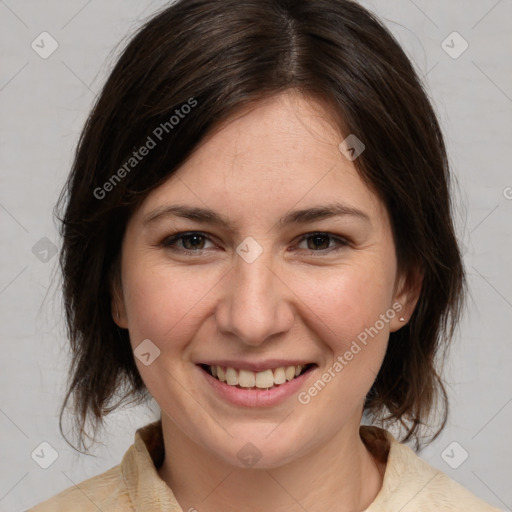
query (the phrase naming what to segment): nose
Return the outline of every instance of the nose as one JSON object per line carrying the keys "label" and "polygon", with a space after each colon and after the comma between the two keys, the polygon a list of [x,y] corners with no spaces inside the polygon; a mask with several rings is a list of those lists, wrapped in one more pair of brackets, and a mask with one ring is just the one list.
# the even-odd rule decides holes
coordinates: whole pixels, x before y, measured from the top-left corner
{"label": "nose", "polygon": [[270,337],[285,333],[293,327],[294,315],[292,303],[294,295],[280,274],[278,265],[272,261],[272,254],[268,251],[264,251],[255,261],[249,263],[236,254],[232,271],[227,274],[225,284],[224,293],[217,306],[215,315],[218,328],[222,334],[234,336],[241,342],[247,345],[258,346]]}

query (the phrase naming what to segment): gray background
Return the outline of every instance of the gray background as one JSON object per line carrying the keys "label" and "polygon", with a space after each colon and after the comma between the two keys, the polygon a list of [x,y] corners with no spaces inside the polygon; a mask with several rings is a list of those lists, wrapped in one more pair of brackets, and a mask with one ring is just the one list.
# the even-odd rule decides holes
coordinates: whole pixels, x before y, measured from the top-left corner
{"label": "gray background", "polygon": [[[119,42],[165,2],[133,0],[73,1],[0,0],[1,67],[0,72],[0,236],[0,334],[2,354],[0,361],[0,511],[22,511],[65,488],[118,464],[138,428],[157,417],[157,404],[120,411],[107,418],[103,444],[95,447],[95,457],[76,454],[59,435],[57,413],[65,388],[68,354],[61,307],[55,248],[61,246],[52,210],[71,163],[74,147],[87,114],[119,49]],[[464,250],[472,299],[445,370],[451,404],[450,420],[442,436],[420,454],[423,458],[482,498],[504,510],[512,510],[511,463],[512,386],[511,363],[512,272],[510,266],[512,203],[512,141],[511,0],[434,0],[374,0],[363,4],[382,17],[413,59],[440,116],[460,190],[456,195],[458,231]],[[52,49],[48,36],[38,36],[46,30],[58,43],[58,49],[45,60],[30,46],[34,40],[40,53]],[[59,456],[46,470],[39,466],[51,462],[52,450],[41,443],[48,442]],[[463,54],[464,42],[455,31],[470,45]]]}

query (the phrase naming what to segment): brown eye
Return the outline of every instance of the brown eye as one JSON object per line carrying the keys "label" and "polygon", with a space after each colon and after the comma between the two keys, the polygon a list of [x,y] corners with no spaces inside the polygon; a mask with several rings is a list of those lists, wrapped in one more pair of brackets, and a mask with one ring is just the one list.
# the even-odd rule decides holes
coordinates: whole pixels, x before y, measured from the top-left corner
{"label": "brown eye", "polygon": [[308,242],[308,249],[313,249],[311,250],[320,249],[326,249],[329,247],[329,243],[330,241],[328,236],[315,234],[307,238]]}
{"label": "brown eye", "polygon": [[203,236],[201,235],[195,234],[191,234],[193,235],[187,235],[182,238],[183,244],[183,245],[187,250],[202,249],[203,249],[204,244],[205,240]]}
{"label": "brown eye", "polygon": [[[313,233],[304,236],[301,240],[301,244],[304,240],[307,242],[307,246],[306,250],[308,250],[311,252],[319,252],[328,251],[328,252],[340,250],[344,247],[348,245],[348,242],[342,238],[336,237],[328,233]],[[336,242],[334,246],[330,246],[331,242],[332,241]]]}
{"label": "brown eye", "polygon": [[[198,232],[189,232],[185,233],[179,233],[165,239],[161,245],[166,248],[170,248],[174,250],[180,251],[199,252],[205,249],[204,245],[206,241],[210,241],[208,237],[202,233]],[[181,247],[178,245],[181,241]]]}

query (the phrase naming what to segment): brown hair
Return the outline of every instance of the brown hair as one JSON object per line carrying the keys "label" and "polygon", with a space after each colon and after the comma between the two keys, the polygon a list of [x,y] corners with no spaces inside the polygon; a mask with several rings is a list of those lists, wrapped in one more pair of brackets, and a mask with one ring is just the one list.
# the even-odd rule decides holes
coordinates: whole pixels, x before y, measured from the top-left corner
{"label": "brown hair", "polygon": [[[323,101],[343,134],[354,133],[367,147],[354,163],[363,180],[380,196],[390,215],[400,271],[407,277],[420,270],[424,276],[418,303],[408,325],[391,334],[385,359],[365,403],[365,410],[376,420],[399,422],[408,431],[404,441],[414,437],[419,448],[419,433],[438,404],[441,408],[439,435],[447,420],[447,396],[437,369],[439,352],[445,353],[459,319],[464,295],[465,277],[453,225],[448,165],[444,142],[435,113],[408,58],[386,28],[370,13],[351,0],[179,0],[152,17],[128,43],[104,86],[82,132],[70,176],[57,206],[61,208],[63,245],[60,259],[67,326],[72,352],[68,390],[60,412],[61,433],[63,413],[71,397],[82,447],[88,417],[96,430],[105,416],[128,399],[141,402],[150,397],[135,364],[127,330],[118,328],[111,317],[111,292],[126,222],[151,190],[160,185],[179,167],[211,129],[248,104],[290,89]],[[133,155],[151,139],[155,144],[140,160]]]}

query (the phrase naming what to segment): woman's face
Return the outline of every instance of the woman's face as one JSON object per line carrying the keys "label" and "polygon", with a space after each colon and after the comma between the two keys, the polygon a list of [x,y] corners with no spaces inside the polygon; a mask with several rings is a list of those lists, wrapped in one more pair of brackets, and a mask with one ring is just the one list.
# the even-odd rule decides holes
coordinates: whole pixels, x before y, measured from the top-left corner
{"label": "woman's face", "polygon": [[[128,329],[141,377],[164,413],[191,442],[231,464],[243,467],[254,450],[258,467],[273,467],[325,446],[340,435],[357,435],[364,399],[376,377],[385,354],[389,333],[403,325],[398,318],[412,313],[413,300],[404,293],[398,295],[397,265],[389,218],[379,198],[362,182],[353,164],[338,148],[341,141],[321,105],[287,92],[240,113],[206,139],[181,168],[149,196],[129,221],[123,242],[118,324]],[[226,384],[206,371],[209,366],[229,367]],[[285,367],[304,365],[307,371],[290,381],[295,372]],[[207,215],[185,215],[191,208],[212,211]],[[315,215],[315,210],[337,206],[333,214]],[[190,236],[171,240],[176,233],[186,233]]]}

